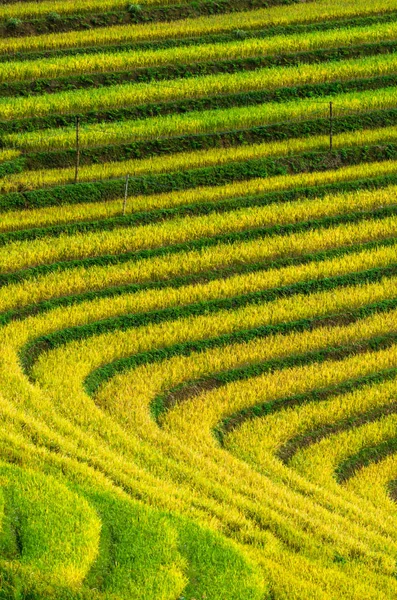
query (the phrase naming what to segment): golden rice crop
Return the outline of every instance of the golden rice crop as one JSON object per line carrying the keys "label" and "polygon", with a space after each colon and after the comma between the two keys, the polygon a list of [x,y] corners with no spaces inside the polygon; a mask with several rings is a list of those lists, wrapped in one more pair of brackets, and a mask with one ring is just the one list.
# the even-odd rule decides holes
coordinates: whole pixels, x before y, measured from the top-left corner
{"label": "golden rice crop", "polygon": [[[239,209],[228,213],[214,213],[210,215],[180,218],[166,222],[110,231],[79,233],[70,236],[63,234],[56,238],[47,238],[30,241],[16,241],[0,249],[0,272],[7,272],[33,266],[44,262],[49,263],[61,260],[69,260],[84,257],[135,251],[165,246],[213,236],[227,232],[236,232],[261,227],[291,223],[357,211],[369,211],[386,203],[395,204],[394,195],[385,198],[382,193],[379,198],[374,194],[361,195],[357,193],[349,196],[329,197],[328,201],[323,199],[294,201],[277,205]],[[293,238],[292,236],[281,240],[277,237],[268,239],[268,260],[284,254]],[[393,216],[381,220],[367,222],[368,230],[383,236],[393,227],[397,217]]]}
{"label": "golden rice crop", "polygon": [[86,31],[76,31],[65,33],[56,33],[43,36],[39,35],[23,38],[11,37],[0,40],[0,53],[59,48],[68,48],[121,43],[160,39],[172,39],[180,37],[188,37],[232,31],[240,28],[243,21],[245,30],[271,26],[321,21],[325,19],[334,19],[375,14],[386,14],[397,9],[396,0],[374,0],[370,5],[362,0],[346,0],[345,2],[329,0],[322,0],[315,2],[285,6],[278,6],[246,12],[240,12],[180,20],[174,23],[171,28],[168,23],[152,23],[140,25],[124,25]]}
{"label": "golden rice crop", "polygon": [[[196,46],[180,47],[152,50],[122,51],[109,53],[105,50],[94,54],[41,58],[37,60],[4,62],[0,64],[0,81],[28,80],[42,77],[51,78],[88,73],[97,73],[146,67],[183,64],[197,62],[254,57],[278,53],[311,51],[326,48],[335,48],[341,45],[346,46],[365,43],[373,43],[395,39],[397,34],[397,24],[393,22],[368,26],[344,28],[321,32],[313,32],[301,34],[277,35],[262,39],[249,39],[216,44],[200,44]],[[16,4],[12,6],[25,6],[25,4]]]}
{"label": "golden rice crop", "polygon": [[397,421],[397,415],[386,415],[378,421],[368,423],[352,429],[324,439],[304,450],[298,451],[291,461],[291,467],[303,474],[310,480],[325,484],[329,487],[338,485],[333,476],[336,468],[344,460],[369,446],[375,446],[380,443],[395,438],[395,433]]}
{"label": "golden rice crop", "polygon": [[[28,1],[26,2],[17,2],[3,5],[0,14],[1,19],[17,18],[22,19],[29,17],[39,18],[55,12],[62,15],[70,13],[79,14],[87,12],[100,13],[120,9],[122,10],[126,8],[126,4],[125,0],[53,0],[41,0],[37,2]],[[168,4],[174,3],[174,0],[143,0],[141,3],[145,5]]]}
{"label": "golden rice crop", "polygon": [[[353,418],[372,409],[387,407],[393,403],[397,389],[397,379],[389,381],[368,385],[348,393],[336,395],[330,399],[319,402],[311,402],[293,409],[286,409],[275,414],[245,422],[226,437],[225,442],[229,451],[249,445],[252,449],[249,456],[254,457],[256,451],[258,457],[265,452],[275,452],[281,446],[296,436],[310,435],[311,431],[346,418],[351,418],[354,425]],[[377,352],[366,352],[341,361],[327,361],[323,363],[283,370],[281,383],[280,372],[260,378],[224,389],[229,398],[236,398],[237,410],[256,402],[264,402],[317,389],[330,388],[345,381],[376,373],[385,369],[396,368],[396,345]],[[211,398],[207,397],[200,399],[200,404],[207,404]],[[245,393],[246,405],[242,404]]]}
{"label": "golden rice crop", "polygon": [[[327,96],[320,99],[304,99],[281,103],[265,103],[260,105],[218,110],[190,112],[184,115],[175,114],[157,118],[88,125],[81,124],[81,147],[93,145],[99,146],[167,136],[214,132],[269,124],[287,121],[327,118],[329,111],[329,101],[333,100],[336,116],[361,112],[394,108],[396,87],[389,87],[375,92],[372,90]],[[25,150],[47,150],[60,148],[71,149],[75,141],[75,128],[67,127],[60,129],[52,129],[3,135],[4,143]]]}
{"label": "golden rice crop", "polygon": [[394,54],[389,54],[317,64],[270,68],[232,73],[208,75],[177,80],[167,80],[150,83],[118,84],[111,87],[86,89],[61,92],[39,96],[11,98],[0,98],[0,118],[6,120],[47,115],[53,113],[68,113],[76,111],[101,110],[141,104],[202,97],[210,95],[223,95],[245,91],[255,91],[265,89],[273,90],[285,86],[300,85],[348,80],[352,78],[384,76],[395,73],[397,60]]}
{"label": "golden rice crop", "polygon": [[[185,211],[163,220],[85,233],[72,227],[59,236],[43,231],[33,240],[15,241],[5,235],[0,250],[0,313],[21,309],[14,319],[0,319],[0,595],[49,599],[64,597],[173,600],[177,597],[215,600],[389,600],[396,597],[397,512],[385,489],[397,475],[397,459],[385,459],[340,486],[334,470],[358,451],[395,437],[396,415],[357,427],[356,417],[374,409],[393,409],[397,378],[304,403],[304,395],[320,388],[335,392],[340,384],[396,368],[397,345],[374,346],[374,339],[397,331],[396,218],[393,214],[397,185],[349,192],[315,196],[315,186],[356,181],[396,174],[397,161],[382,161],[329,170],[259,178],[165,193],[129,196],[127,214],[207,203],[214,212],[185,216]],[[24,53],[0,63],[0,82],[23,81],[90,73],[326,49],[340,58],[353,45],[396,39],[397,0],[288,2],[284,5],[205,17],[125,25],[20,37],[17,27],[0,41],[0,54]],[[395,76],[395,56],[379,54],[370,58],[120,86],[0,99],[0,119],[57,114],[93,110],[221,94],[386,75]],[[118,144],[167,136],[223,131],[302,119],[327,118],[331,99],[337,115],[395,108],[395,87],[330,96],[121,122],[81,125],[81,146]],[[80,168],[80,181],[182,171],[328,148],[328,135],[226,148],[192,151]],[[59,188],[57,206],[40,206],[40,194],[18,194],[19,207],[4,210],[10,199],[2,198],[1,233],[34,228],[121,217],[124,199],[69,204]],[[72,149],[76,140],[74,127],[20,132],[9,123],[0,141],[0,163],[16,160],[15,170],[24,166],[23,150]],[[124,11],[129,7],[120,0],[11,1],[0,8],[0,19],[41,18],[56,10],[66,19],[74,12]],[[0,181],[1,193],[73,182],[72,169],[52,169],[4,175]],[[283,444],[343,419],[351,422],[351,430],[310,445],[284,464],[276,453]],[[334,148],[394,144],[397,126],[335,134]],[[221,445],[213,430],[237,411],[280,400],[279,412],[238,423]],[[209,44],[209,38],[191,39],[177,47],[179,39],[233,31],[227,42]],[[128,317],[145,313],[154,317],[147,320],[128,328]],[[273,325],[278,332],[262,337],[249,330]],[[281,364],[259,375],[261,362],[283,360]],[[303,401],[281,408],[282,400],[300,393]],[[267,192],[280,192],[281,201],[265,205]],[[351,222],[330,225],[330,219],[348,214]],[[318,362],[296,362],[293,357],[308,353]],[[28,54],[32,50],[50,50],[42,61]],[[232,211],[217,210],[217,203],[231,199]],[[317,23],[334,20],[326,32],[315,31]],[[238,382],[233,370],[251,367]],[[308,328],[297,332],[292,322],[303,320]],[[287,224],[297,225],[295,234],[281,231]],[[338,354],[337,346],[351,346],[350,353]],[[390,13],[379,25],[364,25]],[[312,187],[312,198],[305,197],[305,187]],[[292,189],[294,201],[281,195]],[[113,318],[109,329],[99,322]],[[27,209],[31,196],[38,206]],[[224,385],[215,375],[224,371]],[[327,361],[321,354],[333,349]]]}
{"label": "golden rice crop", "polygon": [[[188,251],[164,257],[156,257],[136,262],[132,261],[112,266],[96,266],[89,269],[81,267],[62,273],[55,272],[16,284],[0,288],[0,311],[6,311],[62,295],[76,294],[92,289],[98,290],[113,286],[125,285],[132,282],[143,283],[153,279],[164,280],[189,274],[199,274],[205,270],[264,261],[267,256],[267,245],[262,239],[247,242],[230,244],[220,244],[215,247],[201,250]],[[335,259],[322,263],[288,267],[268,271],[268,279],[262,280],[265,287],[289,285],[298,281],[346,273],[346,259],[352,270],[360,270],[392,264],[395,257],[395,245],[388,248],[381,248],[377,250],[366,250],[339,260]],[[347,244],[363,241],[363,228],[361,223],[359,226],[342,226],[322,232],[322,236],[316,235],[299,234],[295,236],[295,244],[304,247],[303,253],[317,252],[325,247],[330,248],[336,247],[338,243]],[[368,240],[368,231],[365,227],[364,240]],[[341,228],[346,234],[340,239]],[[291,253],[298,252],[296,247]],[[375,231],[374,239],[378,239]]]}
{"label": "golden rice crop", "polygon": [[[84,362],[86,361],[82,361],[81,360],[79,370],[80,368],[79,375],[80,377],[81,375],[81,369],[85,363],[87,368],[89,366]],[[349,544],[348,545],[352,542],[348,541],[345,537],[345,544]],[[292,522],[290,526],[292,529],[294,526],[294,524]],[[26,329],[26,332],[27,334],[28,332],[28,328],[27,330],[25,325],[22,326]],[[117,468],[115,463],[113,466],[113,469]],[[20,329],[20,325],[16,326],[17,329]],[[161,488],[165,488],[164,487],[163,483],[160,487]],[[47,392],[47,393],[51,393],[48,389]],[[293,528],[292,530],[291,528],[291,536],[292,534]],[[91,413],[91,420],[93,416]],[[160,492],[160,489],[159,488],[158,493]],[[132,349],[133,348],[130,348],[130,352]],[[48,316],[46,320],[48,321]],[[291,501],[291,495],[289,498],[290,498]],[[87,360],[87,356],[86,354],[86,358]],[[170,502],[169,500],[169,503],[171,506]],[[68,323],[70,324],[69,320]],[[93,431],[92,434],[90,435],[93,435]],[[77,357],[76,357],[77,359],[79,358]],[[39,321],[41,320],[40,318]],[[14,325],[13,327],[15,327]],[[157,337],[156,339],[158,339]],[[65,318],[65,315],[64,316]],[[55,323],[54,324],[55,326]],[[38,334],[38,331],[37,332]],[[109,346],[108,347],[109,349]],[[49,374],[49,371],[48,372]],[[307,545],[307,542],[306,543]],[[370,558],[369,559],[370,561]]]}
{"label": "golden rice crop", "polygon": [[0,163],[4,162],[9,161],[16,158],[21,154],[19,150],[13,149],[0,149]]}
{"label": "golden rice crop", "polygon": [[[394,367],[396,362],[397,350],[394,346],[385,351],[360,354],[341,361],[330,361],[285,369],[244,381],[233,382],[214,390],[194,396],[191,402],[184,402],[166,413],[162,423],[170,431],[199,442],[204,429],[207,437],[211,430],[224,416],[245,408],[299,394],[304,394],[318,388],[331,388],[349,379],[363,376]],[[251,447],[250,457],[276,451],[278,447],[296,435],[324,424],[365,412],[371,408],[391,404],[397,388],[397,380],[386,382],[352,392],[346,395],[340,395],[328,401],[310,403],[300,408],[290,409],[265,417],[247,421],[226,437],[227,448],[231,451],[236,447],[246,446]],[[390,323],[388,315],[383,318]],[[202,427],[197,427],[199,418]],[[325,343],[326,333],[322,338]],[[297,348],[290,348],[295,353]]]}
{"label": "golden rice crop", "polygon": [[[79,181],[85,181],[107,179],[122,177],[129,173],[136,177],[143,175],[185,170],[219,165],[271,156],[284,156],[309,151],[320,151],[329,148],[329,136],[324,135],[305,138],[290,139],[286,141],[272,142],[227,148],[220,148],[156,156],[145,159],[105,163],[84,166],[79,169]],[[8,175],[0,179],[0,191],[6,193],[62,184],[73,183],[75,175],[75,167],[64,169],[49,169],[37,171],[29,171],[18,174]],[[396,143],[397,138],[397,126],[370,130],[363,130],[333,135],[333,147],[338,148],[361,145]],[[135,210],[140,204],[140,200],[135,198],[130,209]],[[3,214],[0,230],[7,227],[7,221]],[[18,216],[19,228],[25,219]],[[107,203],[106,208],[109,214],[110,208]]]}
{"label": "golden rice crop", "polygon": [[[236,327],[246,327],[269,322],[276,322],[287,315],[291,318],[298,318],[308,314],[321,314],[349,309],[366,302],[391,296],[391,283],[385,281],[379,284],[316,294],[305,298],[305,303],[298,299],[283,299],[267,306],[258,306],[224,312],[215,316],[181,319],[174,323],[172,329],[166,324],[144,327],[133,332],[123,332],[101,335],[90,341],[76,342],[42,356],[34,369],[34,376],[48,389],[61,389],[67,376],[67,387],[69,394],[67,402],[63,407],[63,411],[77,411],[73,406],[76,392],[79,397],[80,382],[94,365],[108,362],[114,358],[149,349],[154,346],[159,347],[187,339],[200,339],[209,335],[218,335],[222,332],[234,331]],[[87,421],[88,414],[84,414],[89,407],[83,407],[79,399],[79,422]],[[60,360],[68,370],[60,372],[56,367]],[[389,325],[384,318],[377,327]],[[361,336],[367,333],[367,329],[361,328]]]}
{"label": "golden rice crop", "polygon": [[[208,203],[250,195],[254,196],[269,192],[320,185],[325,185],[345,181],[352,181],[366,177],[383,176],[396,173],[397,161],[385,161],[378,163],[366,163],[323,172],[316,172],[266,178],[259,178],[241,182],[235,182],[221,186],[207,186],[181,191],[177,191],[158,194],[134,196],[126,205],[126,214],[130,213],[175,207],[203,202]],[[46,226],[71,222],[108,218],[120,215],[122,211],[122,199],[112,201],[59,206],[31,209],[24,211],[11,211],[2,213],[0,227],[0,231],[4,232],[37,226]],[[390,186],[383,191],[386,196],[394,188]]]}
{"label": "golden rice crop", "polygon": [[[190,336],[197,335],[200,337],[207,334],[208,330],[205,325],[205,331],[199,328],[206,323],[218,323],[215,330],[211,328],[212,334],[216,334],[216,330],[223,331],[227,331],[231,326],[233,330],[238,323],[238,319],[244,315],[244,323],[248,326],[249,321],[253,327],[254,323],[263,322],[264,314],[273,315],[270,319],[276,321],[281,318],[284,310],[288,311],[291,307],[291,299],[287,300],[283,299],[276,302],[274,306],[279,306],[281,311],[272,312],[270,307],[251,307],[248,309],[239,310],[236,314],[227,312],[223,314],[209,317],[202,317],[195,319],[190,318],[179,322],[176,328],[173,332],[168,328],[163,325],[153,327],[158,335],[162,330],[167,340],[176,339],[182,339],[185,335],[189,335],[188,331],[190,322]],[[34,321],[39,327],[34,330],[24,324],[16,324],[11,326],[3,339],[6,348],[10,342],[10,335],[14,336],[19,330],[18,338],[14,339],[20,343],[34,335],[40,335],[40,322],[45,327],[47,332],[51,322],[51,329],[57,328],[61,325],[62,321],[68,323],[68,326],[86,321],[95,318],[93,313],[89,313],[82,307],[75,307],[67,311],[56,310],[52,314],[37,318]],[[368,298],[377,298],[386,297],[390,292],[390,286],[385,283],[369,286],[365,288],[352,288],[352,290],[340,290],[335,294],[325,293],[315,296],[318,298],[328,299],[324,304],[318,303],[314,309],[316,312],[321,311],[334,310],[338,305],[340,309],[347,302],[351,307],[357,303],[366,302]],[[299,313],[311,310],[315,302],[315,298],[313,295],[310,304],[299,302],[295,298],[296,309]],[[78,370],[79,376],[81,376],[81,369],[89,368],[87,361],[88,353],[85,358],[81,363]],[[142,347],[140,340],[140,334],[135,331],[133,338],[138,347]],[[117,353],[123,353],[128,347],[123,345],[118,346]],[[111,346],[107,345],[105,349],[109,357],[110,356]],[[157,344],[162,337],[153,338],[153,343]],[[131,337],[131,331],[127,336],[127,332],[119,335],[123,337]],[[147,328],[143,328],[142,333],[145,337]],[[130,346],[128,352],[132,352],[134,348]],[[69,357],[68,363],[73,355],[68,352]],[[148,332],[153,328],[150,325]],[[44,358],[48,362],[48,356]],[[60,371],[57,371],[58,375],[61,375]],[[194,330],[191,329],[194,323]],[[185,334],[185,327],[188,327]],[[23,338],[20,337],[23,331]],[[165,339],[160,343],[165,343]],[[114,352],[116,347],[112,347]],[[96,349],[102,348],[102,342],[101,346]],[[98,342],[99,338],[94,341]],[[225,314],[227,317],[225,321]]]}

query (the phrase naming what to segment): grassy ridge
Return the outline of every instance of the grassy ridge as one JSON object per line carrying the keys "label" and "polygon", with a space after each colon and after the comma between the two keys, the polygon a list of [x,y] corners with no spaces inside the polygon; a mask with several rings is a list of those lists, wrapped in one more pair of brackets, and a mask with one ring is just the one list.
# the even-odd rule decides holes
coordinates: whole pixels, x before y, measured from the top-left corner
{"label": "grassy ridge", "polygon": [[[312,136],[329,135],[329,118],[321,118],[316,120],[292,121],[287,123],[254,127],[250,129],[182,136],[176,136],[172,138],[159,139],[134,142],[117,146],[113,145],[88,148],[82,148],[80,152],[80,165],[87,165],[101,163],[105,161],[122,161],[134,159],[144,159],[148,157],[173,155],[180,152],[191,152],[198,148],[197,152],[218,148],[233,148],[241,145],[258,144],[266,142],[270,144],[285,140],[303,139]],[[343,133],[387,127],[397,125],[397,112],[394,108],[389,110],[370,111],[352,115],[336,116],[333,122],[334,132],[336,136]],[[24,153],[23,159],[16,161],[9,160],[5,167],[11,173],[44,168],[48,170],[55,167],[62,169],[75,166],[75,150]],[[21,152],[17,150],[6,150],[2,153],[10,153],[15,152],[16,158]]]}
{"label": "grassy ridge", "polygon": [[[336,166],[346,167],[368,163],[367,173],[371,172],[371,164],[392,160],[396,155],[396,144],[390,143],[384,146],[379,145],[347,148],[325,152],[315,152],[278,159],[262,159],[216,167],[208,167],[191,171],[157,175],[131,179],[129,190],[132,195],[141,195],[146,196],[171,193],[214,184],[213,190],[235,184],[237,191],[239,181],[253,180],[253,188],[257,178],[274,178],[275,188],[280,183],[279,187],[288,187],[281,182],[286,181],[288,173],[316,173],[320,179],[322,172],[334,171]],[[86,203],[113,199],[122,197],[125,187],[125,181],[121,179],[79,184],[3,195],[0,199],[0,208],[1,212],[21,208],[30,208],[79,203],[83,197]],[[385,164],[386,172],[390,165]],[[300,176],[301,182],[306,181]]]}
{"label": "grassy ridge", "polygon": [[[275,142],[234,147],[220,150],[200,150],[188,153],[180,152],[166,157],[145,159],[122,162],[113,162],[79,168],[79,182],[94,180],[112,179],[125,176],[125,173],[133,173],[135,177],[167,173],[172,177],[174,171],[185,171],[194,176],[194,168],[217,167],[231,163],[245,163],[250,160],[270,157],[274,157],[272,167],[287,155],[285,170],[304,171],[310,167],[310,157],[301,155],[306,151],[317,152],[330,148],[330,135],[307,138],[299,138],[285,142]],[[0,191],[4,193],[41,187],[75,182],[75,168],[67,169],[48,169],[44,171],[33,171],[25,172],[21,170],[27,164],[21,159],[5,164],[5,178],[0,184]],[[348,147],[361,145],[364,140],[367,148],[377,144],[389,144],[389,159],[393,158],[390,146],[397,138],[397,127],[390,127],[374,131],[368,130],[333,135],[333,149],[344,155]],[[330,154],[327,159],[330,165],[338,163],[338,156]]]}

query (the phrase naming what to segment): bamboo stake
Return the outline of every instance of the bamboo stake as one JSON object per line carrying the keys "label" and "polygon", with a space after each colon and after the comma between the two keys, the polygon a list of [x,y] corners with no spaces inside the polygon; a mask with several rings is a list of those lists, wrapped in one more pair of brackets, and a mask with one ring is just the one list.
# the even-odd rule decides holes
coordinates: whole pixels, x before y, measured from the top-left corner
{"label": "bamboo stake", "polygon": [[333,147],[333,104],[331,100],[330,104],[330,108],[329,106],[330,111],[329,115],[330,121],[330,129],[329,131],[330,135],[330,151],[332,151]]}
{"label": "bamboo stake", "polygon": [[129,174],[126,176],[125,191],[125,192],[123,204],[123,215],[124,217],[126,213],[127,201],[128,197],[128,193],[129,179],[130,175]]}
{"label": "bamboo stake", "polygon": [[75,183],[77,183],[79,174],[80,158],[80,116],[76,117],[76,156],[75,177]]}

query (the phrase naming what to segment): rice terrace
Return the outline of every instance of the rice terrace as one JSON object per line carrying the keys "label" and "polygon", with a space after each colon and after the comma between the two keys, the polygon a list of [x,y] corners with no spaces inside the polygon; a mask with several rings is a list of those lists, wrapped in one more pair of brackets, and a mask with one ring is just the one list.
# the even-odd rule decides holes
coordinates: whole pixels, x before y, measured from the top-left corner
{"label": "rice terrace", "polygon": [[397,0],[138,0],[0,0],[0,600],[397,600]]}

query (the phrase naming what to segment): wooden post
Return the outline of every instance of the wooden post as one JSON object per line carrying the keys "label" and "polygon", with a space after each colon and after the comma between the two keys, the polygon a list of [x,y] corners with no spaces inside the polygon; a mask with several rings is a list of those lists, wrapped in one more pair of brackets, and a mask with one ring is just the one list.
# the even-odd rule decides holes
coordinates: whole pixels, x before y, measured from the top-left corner
{"label": "wooden post", "polygon": [[76,117],[76,156],[75,177],[75,183],[77,183],[79,174],[80,156],[80,137],[79,133],[80,129],[80,116]]}
{"label": "wooden post", "polygon": [[125,191],[125,192],[123,204],[123,216],[125,216],[126,212],[127,201],[128,197],[128,193],[129,179],[130,175],[129,174],[126,176]]}
{"label": "wooden post", "polygon": [[329,108],[330,127],[329,131],[330,135],[330,151],[332,151],[333,147],[333,104],[331,100]]}

